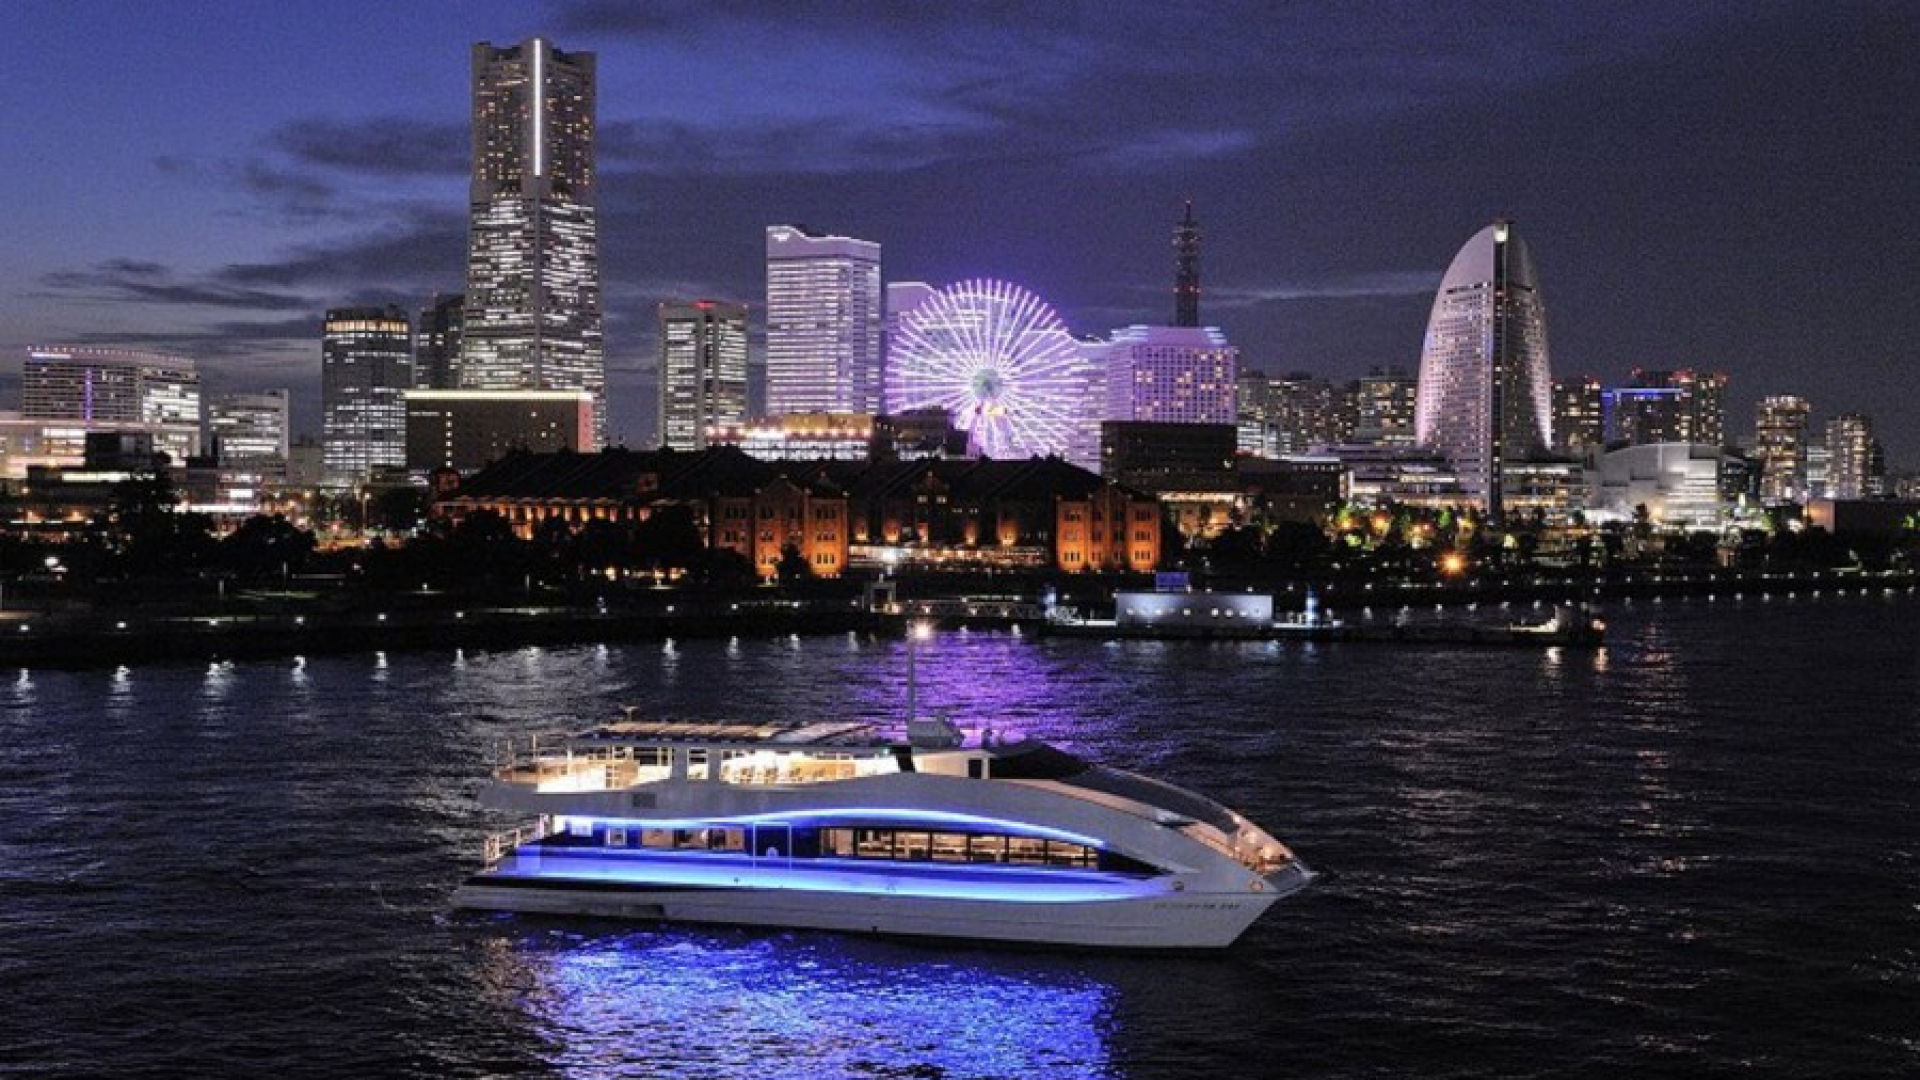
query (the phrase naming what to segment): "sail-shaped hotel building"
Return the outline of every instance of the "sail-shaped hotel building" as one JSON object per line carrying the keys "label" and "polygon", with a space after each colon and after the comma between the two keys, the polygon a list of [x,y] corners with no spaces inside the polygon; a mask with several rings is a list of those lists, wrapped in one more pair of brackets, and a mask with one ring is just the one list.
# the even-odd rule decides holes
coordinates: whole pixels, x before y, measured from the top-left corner
{"label": "sail-shaped hotel building", "polygon": [[1479,231],[1452,260],[1436,295],[1423,345],[1415,419],[1416,441],[1445,455],[1455,466],[1468,503],[1484,509],[1494,521],[1502,516],[1504,466],[1544,453],[1551,444],[1550,375],[1544,303],[1529,250],[1508,221],[1500,220]]}

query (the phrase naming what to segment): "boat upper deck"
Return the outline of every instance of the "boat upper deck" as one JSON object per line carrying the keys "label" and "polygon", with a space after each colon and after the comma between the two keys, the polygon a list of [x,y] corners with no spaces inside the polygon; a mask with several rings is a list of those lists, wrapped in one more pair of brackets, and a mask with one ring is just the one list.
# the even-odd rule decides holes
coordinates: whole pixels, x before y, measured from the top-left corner
{"label": "boat upper deck", "polygon": [[627,718],[584,731],[549,737],[550,744],[571,744],[575,746],[643,746],[689,744],[713,746],[748,746],[882,748],[888,744],[873,724],[861,721],[717,721],[645,720],[635,718],[630,710]]}

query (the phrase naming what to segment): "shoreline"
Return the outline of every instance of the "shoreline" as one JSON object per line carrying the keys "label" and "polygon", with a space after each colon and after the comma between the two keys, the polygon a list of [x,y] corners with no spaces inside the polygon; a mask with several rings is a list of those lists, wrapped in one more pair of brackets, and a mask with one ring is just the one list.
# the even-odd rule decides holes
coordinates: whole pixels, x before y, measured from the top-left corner
{"label": "shoreline", "polygon": [[[53,613],[0,610],[0,667],[68,669],[445,648],[494,649],[677,638],[773,637],[841,634],[902,635],[906,620],[932,607],[929,620],[942,627],[1041,627],[1042,620],[960,611],[963,596],[925,596],[901,600],[898,612],[878,612],[851,605],[851,596],[803,601],[752,598],[735,604],[716,597],[679,598],[675,604],[641,608],[574,605],[421,606],[412,596],[395,595],[348,605],[249,604],[245,601]],[[1788,575],[1646,574],[1593,582],[1550,581],[1431,585],[1333,583],[1312,586],[1323,613],[1345,618],[1349,630],[1324,635],[1329,640],[1405,641],[1440,640],[1449,632],[1395,633],[1378,620],[1404,608],[1429,608],[1442,613],[1492,606],[1562,603],[1574,598],[1604,605],[1675,599],[1912,593],[1920,588],[1920,574],[1827,572]],[[1299,610],[1307,586],[1222,585],[1221,591],[1273,592],[1277,611]],[[1450,636],[1464,636],[1472,628],[1460,623]]]}

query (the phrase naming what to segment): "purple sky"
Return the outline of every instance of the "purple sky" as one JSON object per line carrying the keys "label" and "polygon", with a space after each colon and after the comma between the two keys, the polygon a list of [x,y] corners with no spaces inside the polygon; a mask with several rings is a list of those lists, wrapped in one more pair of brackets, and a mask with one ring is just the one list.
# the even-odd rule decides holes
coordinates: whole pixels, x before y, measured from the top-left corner
{"label": "purple sky", "polygon": [[1801,392],[1821,417],[1852,408],[1874,414],[1896,465],[1920,466],[1920,400],[1913,374],[1920,324],[1920,27],[1910,2],[1511,4],[1352,4],[802,1],[129,4],[96,0],[14,0],[0,44],[6,168],[0,169],[0,372],[13,377],[29,341],[108,342],[172,349],[202,360],[210,388],[293,387],[298,427],[316,426],[320,310],[355,301],[420,301],[462,287],[470,44],[546,34],[563,48],[599,52],[603,241],[614,432],[638,443],[652,432],[652,303],[671,294],[761,301],[763,226],[792,221],[881,241],[889,280],[1007,276],[1051,299],[1078,334],[1171,317],[1171,228],[1184,197],[1194,197],[1206,233],[1204,319],[1222,325],[1256,367],[1352,377],[1379,363],[1415,366],[1431,291],[1456,248],[1496,214],[1515,217],[1544,278],[1554,370],[1620,379],[1634,366],[1722,367],[1733,375],[1730,430],[1744,439],[1759,394]]}

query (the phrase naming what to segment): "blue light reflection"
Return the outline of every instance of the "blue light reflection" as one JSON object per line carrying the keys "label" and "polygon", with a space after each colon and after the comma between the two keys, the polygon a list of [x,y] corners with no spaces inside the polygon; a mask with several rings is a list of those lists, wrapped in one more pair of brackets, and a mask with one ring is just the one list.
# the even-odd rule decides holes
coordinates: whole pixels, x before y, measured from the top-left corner
{"label": "blue light reflection", "polygon": [[1107,1041],[1116,993],[1112,986],[1088,977],[1063,958],[939,954],[886,942],[669,928],[587,936],[556,930],[490,941],[490,986],[527,1015],[554,1070],[568,1077],[681,1076],[724,1078],[890,1076],[1083,1078],[1113,1076]]}

